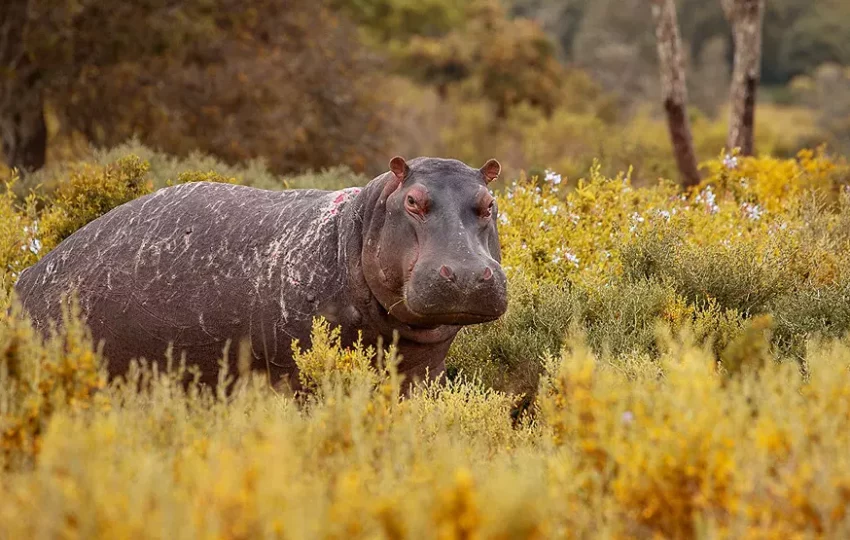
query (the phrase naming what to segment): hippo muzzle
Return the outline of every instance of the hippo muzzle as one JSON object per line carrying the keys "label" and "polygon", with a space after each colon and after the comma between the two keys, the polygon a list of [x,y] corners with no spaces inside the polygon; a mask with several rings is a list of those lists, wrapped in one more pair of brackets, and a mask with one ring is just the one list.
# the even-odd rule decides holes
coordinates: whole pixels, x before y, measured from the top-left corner
{"label": "hippo muzzle", "polygon": [[487,322],[499,318],[507,309],[507,279],[498,261],[483,253],[474,257],[462,258],[443,252],[429,257],[416,264],[404,291],[405,305],[417,324],[448,324],[463,325]]}

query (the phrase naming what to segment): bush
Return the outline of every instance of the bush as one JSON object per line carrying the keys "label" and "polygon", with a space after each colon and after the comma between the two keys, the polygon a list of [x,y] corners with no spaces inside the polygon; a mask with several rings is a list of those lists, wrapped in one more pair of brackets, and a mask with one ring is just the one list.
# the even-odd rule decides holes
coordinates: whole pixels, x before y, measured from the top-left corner
{"label": "bush", "polygon": [[452,346],[447,363],[449,375],[455,376],[460,369],[464,376],[478,377],[485,385],[517,393],[534,394],[541,369],[541,357],[559,351],[572,325],[579,324],[583,302],[578,291],[567,285],[542,284],[539,288],[533,287],[521,274],[510,282],[508,308],[504,316],[492,323],[464,328]]}
{"label": "bush", "polygon": [[[259,375],[240,382],[230,396],[213,394],[142,366],[128,382],[114,382],[99,391],[108,407],[90,401],[56,400],[43,416],[36,461],[9,461],[0,478],[4,491],[0,511],[4,534],[22,538],[57,533],[90,537],[117,536],[186,538],[210,535],[238,537],[417,536],[444,535],[546,537],[566,531],[579,535],[692,537],[704,530],[709,536],[774,535],[842,536],[850,526],[846,510],[850,470],[840,458],[850,442],[836,424],[850,417],[849,344],[839,343],[812,345],[805,356],[805,377],[795,365],[779,363],[768,351],[757,364],[751,354],[734,370],[718,368],[718,356],[696,345],[688,332],[662,335],[657,361],[627,354],[616,363],[594,355],[579,335],[545,358],[534,422],[510,422],[511,397],[461,378],[445,386],[423,386],[401,400],[392,373],[348,361],[351,353],[334,344],[333,332],[321,322],[315,326],[311,342],[324,345],[307,354],[314,365],[331,368],[314,373],[320,389],[300,405],[292,397],[271,392]],[[44,347],[26,339],[16,358],[44,358],[41,347],[72,358],[75,354],[67,339]],[[331,366],[349,366],[340,377]]]}
{"label": "bush", "polygon": [[146,177],[148,170],[148,165],[135,156],[127,156],[110,165],[100,166],[84,164],[72,172],[68,180],[60,184],[52,196],[48,206],[38,219],[38,229],[45,252],[50,250],[77,230],[117,206],[151,192],[152,188],[150,181]]}
{"label": "bush", "polygon": [[832,337],[842,336],[847,328],[842,305],[848,266],[846,221],[848,196],[840,193],[847,165],[820,152],[803,152],[795,159],[745,158],[731,155],[706,163],[711,174],[700,188],[684,195],[664,181],[653,187],[633,188],[628,174],[609,179],[595,166],[588,180],[580,179],[574,189],[565,188],[563,177],[551,170],[517,181],[498,194],[503,260],[512,286],[509,312],[498,323],[464,331],[453,350],[452,367],[481,373],[489,385],[528,393],[541,369],[539,358],[561,344],[572,323],[583,332],[593,351],[606,359],[630,356],[653,359],[660,355],[654,329],[660,321],[678,330],[689,326],[697,343],[708,345],[719,356],[747,331],[749,318],[765,313],[773,316],[772,344],[780,355],[801,357],[806,340],[819,333]]}
{"label": "bush", "polygon": [[7,313],[0,324],[0,467],[18,469],[31,464],[40,451],[44,434],[54,413],[87,411],[109,406],[108,396],[96,393],[105,387],[106,381],[105,365],[75,307],[64,307],[62,328],[46,340],[32,328],[29,321],[16,304],[11,304],[4,296],[2,307]]}
{"label": "bush", "polygon": [[[451,347],[447,385],[420,385],[405,394],[395,371],[393,351],[341,346],[337,329],[316,320],[309,351],[293,344],[302,377],[297,393],[269,388],[263,375],[221,372],[227,391],[200,388],[180,363],[164,373],[141,362],[125,378],[104,383],[101,358],[75,313],[69,311],[63,331],[46,340],[36,336],[14,305],[0,325],[0,427],[5,469],[0,473],[2,534],[7,536],[258,537],[386,536],[637,537],[847,536],[850,469],[846,464],[847,432],[838,428],[850,418],[849,341],[850,243],[846,163],[823,152],[806,152],[792,158],[721,156],[706,163],[705,184],[684,194],[668,181],[637,188],[628,173],[610,177],[595,165],[587,178],[570,184],[553,169],[519,178],[497,193],[504,265],[509,277],[509,311],[497,322],[465,328]],[[247,183],[270,178],[244,169],[161,161],[148,170],[140,159],[74,166],[70,183],[22,202],[8,189],[1,201],[0,251],[8,287],[16,272],[47,251],[29,249],[39,237],[47,246],[113,206],[149,190],[150,184],[205,180]],[[366,180],[339,169],[296,177],[290,185],[332,187]]]}
{"label": "bush", "polygon": [[14,191],[17,177],[6,184],[4,191],[0,196],[0,286],[4,291],[11,287],[11,281],[17,278],[20,272],[31,262],[41,249],[41,241],[36,238],[37,228],[32,218],[31,213],[22,209]]}

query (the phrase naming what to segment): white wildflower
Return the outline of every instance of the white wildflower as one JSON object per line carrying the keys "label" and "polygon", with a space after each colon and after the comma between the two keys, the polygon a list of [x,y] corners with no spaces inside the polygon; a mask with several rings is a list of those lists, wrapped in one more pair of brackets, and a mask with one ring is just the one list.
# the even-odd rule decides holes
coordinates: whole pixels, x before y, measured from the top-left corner
{"label": "white wildflower", "polygon": [[745,202],[740,206],[745,215],[751,220],[755,221],[760,219],[764,213],[764,211],[759,205]]}
{"label": "white wildflower", "polygon": [[704,202],[710,213],[714,214],[719,211],[719,207],[716,203],[716,196],[713,191],[711,186],[707,186],[705,190],[697,195],[695,202],[699,203]]}
{"label": "white wildflower", "polygon": [[561,175],[556,173],[553,171],[547,169],[545,172],[545,181],[550,183],[556,186],[560,184],[562,180]]}
{"label": "white wildflower", "polygon": [[38,222],[33,222],[31,226],[24,226],[23,230],[26,235],[31,237],[27,240],[27,245],[21,246],[21,250],[25,252],[28,248],[33,254],[38,254],[42,248],[42,243],[36,236],[38,233]]}
{"label": "white wildflower", "polygon": [[41,251],[42,247],[42,243],[38,238],[34,238],[29,240],[29,246],[28,244],[29,249],[33,254],[37,254]]}

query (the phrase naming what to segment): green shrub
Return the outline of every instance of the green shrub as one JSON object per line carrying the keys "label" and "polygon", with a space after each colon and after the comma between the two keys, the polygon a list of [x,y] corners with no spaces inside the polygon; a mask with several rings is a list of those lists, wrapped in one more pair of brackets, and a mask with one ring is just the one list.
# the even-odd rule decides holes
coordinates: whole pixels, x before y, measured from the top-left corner
{"label": "green shrub", "polygon": [[485,385],[518,393],[533,394],[536,389],[538,377],[541,369],[541,359],[545,354],[558,352],[571,326],[580,323],[582,300],[580,292],[568,285],[544,284],[535,289],[522,275],[512,278],[509,289],[509,302],[506,314],[495,322],[466,328],[462,330],[452,346],[447,363],[449,373],[453,375],[459,371],[468,376],[480,378]]}
{"label": "green shrub", "polygon": [[606,357],[618,357],[630,354],[645,354],[654,355],[656,343],[656,323],[664,316],[666,307],[675,302],[675,292],[668,286],[654,280],[645,280],[634,283],[614,283],[591,293],[583,314],[582,322],[586,332],[588,344],[596,351]]}
{"label": "green shrub", "polygon": [[789,262],[791,255],[785,246],[767,250],[761,261],[754,255],[758,252],[754,246],[741,242],[694,247],[672,240],[660,240],[647,246],[634,248],[634,252],[624,253],[631,273],[642,273],[668,284],[689,302],[698,306],[704,305],[710,300],[714,300],[723,309],[732,309],[747,314],[756,314],[765,311],[772,300],[793,287],[795,276],[789,272]]}
{"label": "green shrub", "polygon": [[845,336],[850,328],[850,283],[845,279],[839,282],[816,288],[806,287],[781,296],[772,303],[771,310],[774,315],[775,322],[774,337],[781,351],[798,359],[803,357],[807,343],[811,338],[840,338]]}
{"label": "green shrub", "polygon": [[230,165],[210,155],[198,152],[194,152],[184,157],[179,157],[154,150],[142,144],[135,138],[113,148],[95,151],[91,161],[101,165],[108,165],[127,155],[135,155],[147,163],[149,167],[148,175],[155,188],[163,187],[177,180],[183,173],[216,172],[223,177],[235,179],[238,183],[268,189],[281,189],[282,183],[278,176],[270,172],[263,160],[251,160],[238,165]]}
{"label": "green shrub", "polygon": [[313,189],[336,190],[354,186],[364,186],[372,179],[364,175],[356,173],[347,167],[332,167],[318,172],[307,172],[297,175],[283,178],[283,185],[289,189]]}

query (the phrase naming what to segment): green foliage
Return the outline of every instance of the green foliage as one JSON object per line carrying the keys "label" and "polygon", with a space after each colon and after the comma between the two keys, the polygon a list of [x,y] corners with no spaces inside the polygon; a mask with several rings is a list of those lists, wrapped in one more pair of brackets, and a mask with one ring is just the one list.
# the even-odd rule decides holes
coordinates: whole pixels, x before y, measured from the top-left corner
{"label": "green foliage", "polygon": [[231,163],[262,157],[279,174],[338,164],[361,170],[377,155],[383,155],[386,141],[385,98],[373,89],[379,84],[374,56],[360,44],[355,26],[334,12],[325,1],[296,0],[283,3],[273,0],[256,0],[248,7],[236,0],[192,0],[176,4],[155,0],[125,3],[94,0],[64,2],[12,0],[4,3],[0,18],[12,33],[0,56],[0,89],[22,98],[0,105],[0,124],[11,128],[17,118],[32,119],[17,131],[20,140],[6,139],[12,149],[19,145],[43,146],[46,141],[20,138],[43,124],[43,110],[53,113],[55,135],[66,140],[79,136],[97,146],[114,146],[135,135],[144,143],[169,153],[185,156],[199,150]]}
{"label": "green foliage", "polygon": [[[183,157],[155,150],[141,143],[139,139],[135,138],[114,147],[104,150],[95,150],[91,158],[93,162],[102,165],[108,165],[127,155],[134,155],[148,164],[148,176],[155,188],[163,187],[179,178],[181,174],[203,171],[212,171],[226,178],[233,178],[241,184],[267,189],[279,189],[283,186],[280,178],[269,170],[266,162],[261,159],[230,165],[211,155],[202,153],[197,151]],[[40,174],[56,176],[51,171],[47,170]]]}
{"label": "green foliage", "polygon": [[721,309],[730,309],[749,314],[761,313],[775,299],[794,285],[794,275],[788,271],[793,253],[790,246],[765,247],[766,252],[763,258],[752,257],[759,247],[743,242],[688,247],[684,241],[677,241],[663,237],[654,238],[646,245],[629,246],[623,254],[625,271],[633,277],[639,276],[645,279],[657,279],[667,284],[690,303],[701,305],[711,300],[716,301]]}
{"label": "green foliage", "polygon": [[[399,72],[410,75],[422,83],[435,86],[443,97],[451,91],[461,91],[479,100],[483,98],[493,105],[500,118],[506,117],[509,107],[524,103],[537,107],[549,114],[558,106],[562,97],[561,88],[565,71],[557,59],[554,44],[535,22],[527,19],[510,19],[500,0],[467,0],[459,3],[442,0],[430,0],[426,2],[410,2],[406,0],[366,0],[352,3],[339,3],[343,10],[352,14],[370,36],[395,59]],[[500,40],[493,40],[492,35],[500,35]]]}
{"label": "green foliage", "polygon": [[778,58],[785,73],[792,76],[812,71],[816,67],[826,63],[850,64],[850,39],[847,34],[850,29],[850,9],[845,2],[838,0],[826,0],[814,4],[797,6],[797,12],[786,29],[781,42],[777,44]]}
{"label": "green foliage", "polygon": [[539,287],[533,287],[526,276],[518,274],[510,281],[508,310],[503,317],[493,323],[468,327],[462,330],[452,346],[447,364],[449,372],[453,374],[462,369],[467,376],[478,376],[485,385],[508,390],[515,393],[534,394],[541,368],[541,357],[559,351],[571,326],[579,324],[583,301],[578,292],[568,285],[543,284]]}
{"label": "green foliage", "polygon": [[811,75],[801,75],[792,80],[790,87],[795,97],[809,106],[813,110],[817,123],[824,132],[829,135],[831,145],[837,149],[843,151],[850,149],[850,69],[834,63],[825,63],[812,70]]}
{"label": "green foliage", "polygon": [[427,0],[423,1],[401,0],[360,0],[348,1],[334,0],[333,5],[351,16],[353,20],[363,27],[372,39],[381,42],[396,42],[407,39],[412,35],[425,36],[443,35],[463,24],[466,7],[475,0],[454,1],[450,0]]}
{"label": "green foliage", "polygon": [[[352,186],[361,186],[366,184],[369,178],[343,165],[326,168],[316,172],[307,170],[297,174],[282,176],[274,174],[263,159],[254,160],[234,165],[227,164],[211,155],[195,152],[186,157],[180,157],[154,150],[134,139],[116,147],[106,150],[96,151],[92,157],[93,162],[103,165],[111,164],[122,157],[131,154],[137,156],[148,164],[149,170],[147,174],[155,188],[163,187],[182,178],[187,178],[201,174],[216,175],[228,181],[259,188],[277,190],[287,188],[310,188],[334,190]],[[57,172],[53,167],[39,173],[34,177],[53,178],[51,184],[61,180],[68,173],[59,167]]]}
{"label": "green foliage", "polygon": [[772,303],[771,310],[774,314],[775,322],[774,335],[777,343],[782,350],[800,359],[804,354],[807,341],[813,337],[826,338],[838,338],[844,336],[850,328],[850,302],[850,284],[845,276],[838,281],[817,287],[804,287],[779,297]]}
{"label": "green foliage", "polygon": [[635,189],[627,177],[607,178],[594,168],[589,179],[564,193],[562,176],[547,170],[543,178],[520,179],[499,195],[503,263],[509,272],[512,293],[508,313],[498,322],[463,332],[451,351],[452,368],[479,374],[489,385],[532,394],[542,355],[556,352],[566,339],[579,331],[596,354],[616,364],[629,357],[652,359],[661,355],[655,330],[659,322],[677,330],[688,328],[697,344],[710,346],[715,355],[732,354],[747,338],[752,318],[762,314],[771,316],[771,353],[783,357],[803,358],[807,340],[816,335],[832,338],[843,337],[850,328],[845,306],[848,270],[847,194],[836,195],[848,170],[845,163],[815,152],[802,152],[794,159],[725,157],[705,163],[709,174],[700,189],[681,195],[667,183]]}
{"label": "green foliage", "polygon": [[664,316],[666,309],[675,302],[676,298],[671,290],[658,282],[650,281],[644,281],[636,283],[627,283],[606,287],[592,292],[585,308],[583,321],[588,343],[606,356],[618,358],[628,354],[652,354],[656,352],[656,341],[655,328],[659,319]]}
{"label": "green foliage", "polygon": [[[632,60],[642,66],[655,63],[647,11],[640,2],[569,0],[512,0],[513,11],[522,16],[539,19],[545,22],[547,31],[554,37],[567,60],[588,64],[592,58],[608,62],[617,57],[616,49],[628,49],[638,54]],[[774,0],[765,4],[762,78],[769,85],[786,83],[792,77],[827,61],[850,64],[847,42],[849,16],[846,3],[839,0],[812,2],[801,0]],[[683,39],[688,46],[692,60],[700,59],[705,48],[716,38],[727,40],[731,39],[729,26],[724,16],[720,2],[704,2],[700,0],[682,0],[678,14]],[[725,60],[728,69],[731,56]],[[640,77],[636,70],[633,76]],[[609,72],[613,78],[617,73]]]}

